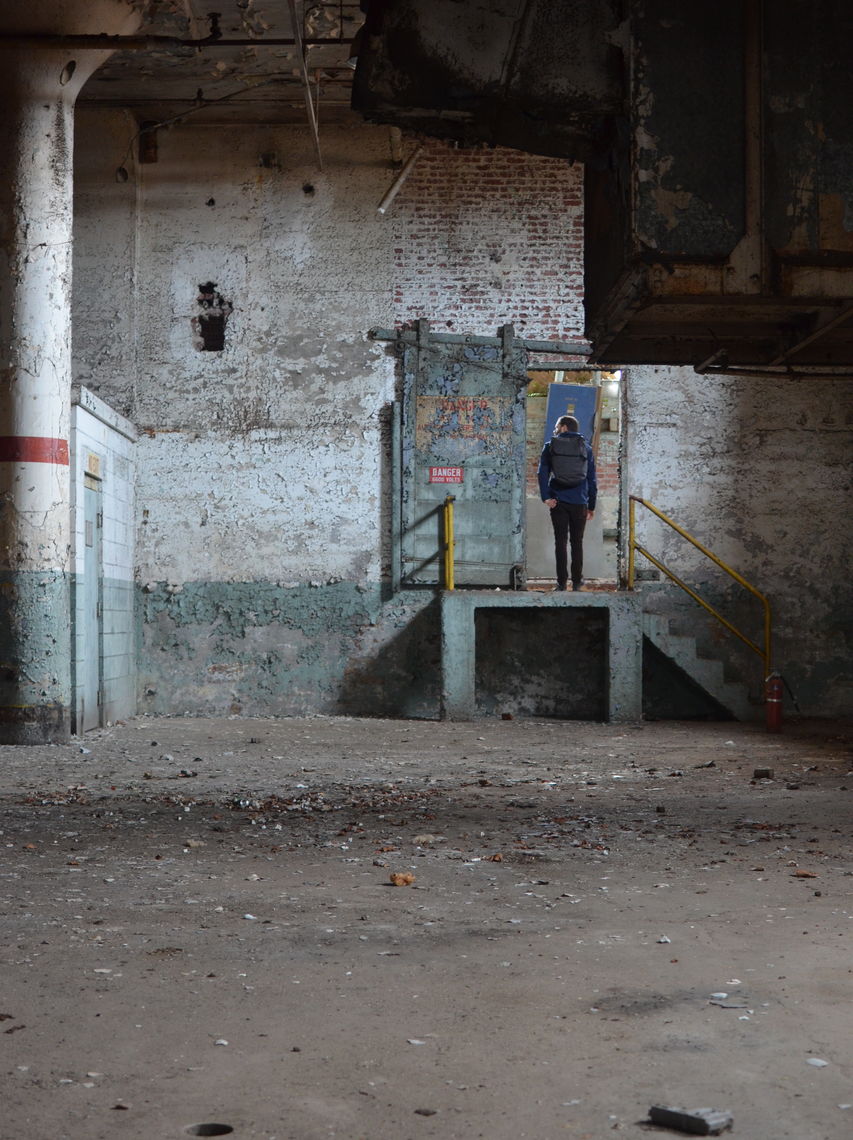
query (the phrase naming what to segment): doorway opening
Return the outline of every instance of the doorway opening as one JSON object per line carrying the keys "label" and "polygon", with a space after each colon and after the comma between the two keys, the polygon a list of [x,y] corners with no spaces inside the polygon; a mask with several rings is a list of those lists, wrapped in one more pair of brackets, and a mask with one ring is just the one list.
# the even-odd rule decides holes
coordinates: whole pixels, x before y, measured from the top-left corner
{"label": "doorway opening", "polygon": [[542,365],[528,370],[529,380],[526,403],[526,471],[525,486],[526,576],[528,589],[551,588],[555,579],[554,543],[548,508],[542,503],[537,478],[538,463],[543,446],[549,440],[557,416],[568,413],[580,419],[581,431],[592,447],[596,467],[598,494],[594,518],[588,522],[584,537],[584,578],[588,589],[615,589],[619,578],[619,535],[621,495],[623,402],[624,373],[587,368],[576,363]]}

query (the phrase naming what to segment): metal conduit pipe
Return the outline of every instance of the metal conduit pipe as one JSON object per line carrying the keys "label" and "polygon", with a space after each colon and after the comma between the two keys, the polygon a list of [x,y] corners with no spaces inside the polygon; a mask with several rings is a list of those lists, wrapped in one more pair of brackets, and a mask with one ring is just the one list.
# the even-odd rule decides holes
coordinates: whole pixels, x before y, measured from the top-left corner
{"label": "metal conduit pipe", "polygon": [[335,36],[331,39],[299,40],[291,36],[271,36],[260,39],[250,39],[248,35],[233,39],[223,35],[218,30],[198,39],[182,39],[176,35],[108,35],[104,33],[84,33],[63,35],[51,33],[0,33],[0,47],[7,43],[16,47],[37,48],[73,48],[103,51],[150,51],[156,48],[294,48],[301,45],[308,48],[332,48],[352,43],[352,36]]}
{"label": "metal conduit pipe", "polygon": [[[102,34],[34,34],[30,35],[0,34],[0,47],[6,44],[36,48],[54,49],[58,48],[117,51],[145,51],[160,48],[175,48],[288,47],[299,46],[300,41],[293,37],[247,38],[229,38],[210,36],[198,39],[185,39],[161,35],[132,35],[126,36]],[[349,45],[354,41],[350,37],[305,39],[300,42],[304,47]]]}
{"label": "metal conduit pipe", "polygon": [[705,376],[718,375],[760,379],[803,380],[849,379],[851,375],[851,367],[843,365],[809,365],[815,371],[804,371],[802,367],[797,370],[785,370],[762,367],[751,368],[747,366],[715,367],[701,369],[694,367],[694,373]]}
{"label": "metal conduit pipe", "polygon": [[775,367],[787,363],[791,357],[851,318],[853,314],[853,305],[844,308],[832,318],[824,321],[820,326],[769,363],[769,367]]}
{"label": "metal conduit pipe", "polygon": [[219,22],[221,14],[214,12],[208,14],[210,32],[206,37],[185,38],[153,34],[134,35],[25,33],[0,34],[0,45],[7,43],[37,48],[70,48],[108,50],[141,51],[164,47],[181,48],[284,46],[298,47],[351,45],[354,39],[341,37],[333,38],[303,39],[296,24],[295,7],[291,3],[291,12],[294,25],[294,37],[273,37],[261,39],[244,37],[236,38],[226,38],[222,36]]}
{"label": "metal conduit pipe", "polygon": [[423,144],[420,144],[412,154],[400,171],[396,178],[382,199],[377,208],[378,213],[384,215],[398,193],[418,158],[423,150]]}

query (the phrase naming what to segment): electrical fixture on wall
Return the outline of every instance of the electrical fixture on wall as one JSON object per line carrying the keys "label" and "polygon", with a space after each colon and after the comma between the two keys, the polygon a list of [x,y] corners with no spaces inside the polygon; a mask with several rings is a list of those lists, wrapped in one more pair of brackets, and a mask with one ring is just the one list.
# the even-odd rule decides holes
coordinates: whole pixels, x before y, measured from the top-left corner
{"label": "electrical fixture on wall", "polygon": [[272,76],[257,81],[244,84],[234,91],[215,99],[205,99],[202,89],[197,89],[194,106],[178,114],[159,121],[144,121],[129,141],[127,150],[116,171],[115,178],[117,182],[127,182],[129,177],[127,165],[136,144],[138,152],[138,158],[141,163],[158,161],[157,131],[181,122],[193,114],[213,106],[225,103],[248,91],[276,82],[278,77]]}
{"label": "electrical fixture on wall", "polygon": [[424,144],[420,143],[400,171],[383,197],[377,208],[378,213],[384,215],[387,211],[424,149]]}

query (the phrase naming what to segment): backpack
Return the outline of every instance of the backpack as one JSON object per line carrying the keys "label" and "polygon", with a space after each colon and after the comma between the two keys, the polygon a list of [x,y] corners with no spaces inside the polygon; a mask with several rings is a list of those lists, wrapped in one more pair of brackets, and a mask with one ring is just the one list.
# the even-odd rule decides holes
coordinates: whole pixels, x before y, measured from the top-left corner
{"label": "backpack", "polygon": [[586,480],[588,465],[588,446],[581,435],[556,435],[550,442],[550,453],[552,473],[550,481],[556,489],[570,489],[578,486]]}

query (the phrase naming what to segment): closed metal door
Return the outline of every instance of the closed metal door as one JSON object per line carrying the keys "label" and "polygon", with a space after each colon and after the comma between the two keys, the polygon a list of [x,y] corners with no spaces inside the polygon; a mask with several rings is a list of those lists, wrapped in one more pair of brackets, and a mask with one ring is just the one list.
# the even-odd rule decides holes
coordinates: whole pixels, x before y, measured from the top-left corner
{"label": "closed metal door", "polygon": [[99,726],[101,721],[102,663],[102,616],[101,593],[102,563],[102,519],[100,486],[87,478],[84,494],[84,553],[82,622],[83,642],[82,665],[82,731]]}
{"label": "closed metal door", "polygon": [[402,583],[434,584],[441,583],[441,507],[448,492],[455,497],[455,577],[457,585],[521,586],[524,573],[524,487],[527,354],[522,342],[514,339],[509,325],[498,338],[431,335],[426,321],[418,321],[417,343],[404,345],[404,384],[402,441],[401,534]]}

